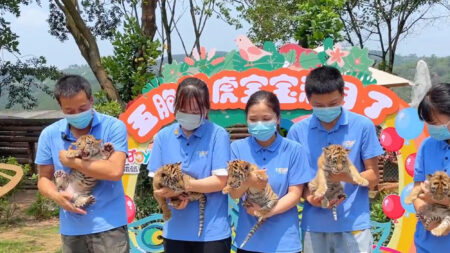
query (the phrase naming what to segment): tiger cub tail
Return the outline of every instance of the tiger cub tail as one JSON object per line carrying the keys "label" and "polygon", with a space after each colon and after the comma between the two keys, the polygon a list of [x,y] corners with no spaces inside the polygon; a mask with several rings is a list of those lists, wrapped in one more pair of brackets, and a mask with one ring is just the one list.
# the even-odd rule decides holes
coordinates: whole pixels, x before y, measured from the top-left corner
{"label": "tiger cub tail", "polygon": [[261,217],[258,220],[258,221],[252,228],[243,242],[240,247],[243,248],[245,245],[253,235],[260,226],[264,223],[265,219]]}
{"label": "tiger cub tail", "polygon": [[206,196],[203,194],[202,194],[198,201],[199,201],[199,225],[198,236],[199,238],[202,233],[204,225],[204,215],[206,204]]}

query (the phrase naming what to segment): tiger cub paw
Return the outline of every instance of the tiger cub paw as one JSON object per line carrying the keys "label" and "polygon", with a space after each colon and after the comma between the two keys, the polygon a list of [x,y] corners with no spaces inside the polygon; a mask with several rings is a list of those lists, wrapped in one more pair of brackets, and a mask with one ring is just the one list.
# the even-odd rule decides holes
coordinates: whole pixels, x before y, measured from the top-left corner
{"label": "tiger cub paw", "polygon": [[111,143],[110,142],[103,144],[102,151],[103,160],[104,159],[108,159],[110,155],[114,152],[115,148],[114,150],[114,145]]}
{"label": "tiger cub paw", "polygon": [[435,236],[443,236],[445,233],[447,229],[447,228],[443,226],[439,226],[431,230],[431,233]]}
{"label": "tiger cub paw", "polygon": [[88,195],[90,196],[80,196],[75,200],[74,205],[77,208],[82,208],[94,203],[95,203],[95,197],[92,195]]}
{"label": "tiger cub paw", "polygon": [[354,181],[359,185],[364,186],[368,186],[369,184],[368,180],[362,177],[358,177],[360,178],[354,178]]}
{"label": "tiger cub paw", "polygon": [[66,153],[66,157],[69,158],[79,158],[81,157],[81,153],[80,150],[68,150]]}
{"label": "tiger cub paw", "polygon": [[324,196],[326,194],[327,188],[323,187],[319,187],[314,193],[314,196],[318,198],[320,198]]}

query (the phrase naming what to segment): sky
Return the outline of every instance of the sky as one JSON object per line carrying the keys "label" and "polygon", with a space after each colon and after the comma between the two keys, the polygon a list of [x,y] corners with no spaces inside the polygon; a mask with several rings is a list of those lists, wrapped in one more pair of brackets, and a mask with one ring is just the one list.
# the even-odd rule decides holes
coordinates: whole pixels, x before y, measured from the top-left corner
{"label": "sky", "polygon": [[[48,1],[42,1],[42,8],[34,4],[21,8],[21,15],[18,19],[11,15],[6,14],[6,19],[11,22],[11,28],[19,37],[19,49],[21,53],[18,57],[44,56],[50,65],[54,65],[61,69],[65,68],[73,64],[87,64],[82,57],[76,44],[70,35],[67,41],[61,42],[55,37],[51,36],[48,31],[49,27],[47,22],[48,16]],[[433,54],[437,56],[450,56],[450,19],[444,18],[438,21],[417,27],[407,38],[401,41],[398,47],[397,53],[402,55],[415,54],[419,56],[429,56]],[[249,25],[245,23],[243,28],[238,30],[222,21],[217,19],[211,18],[206,25],[205,30],[201,39],[201,45],[206,47],[207,50],[214,48],[218,51],[229,51],[237,48],[233,40],[239,35],[247,32]],[[188,11],[187,6],[180,6],[181,9],[187,9],[179,23],[179,28],[188,45],[188,49],[192,47],[194,41],[193,30]],[[98,41],[101,56],[111,55],[113,52],[113,47],[109,41]],[[181,54],[184,52],[177,36],[174,34],[173,54]],[[0,52],[0,58],[8,61],[16,58],[7,52]],[[371,42],[368,47],[377,46],[376,42]]]}

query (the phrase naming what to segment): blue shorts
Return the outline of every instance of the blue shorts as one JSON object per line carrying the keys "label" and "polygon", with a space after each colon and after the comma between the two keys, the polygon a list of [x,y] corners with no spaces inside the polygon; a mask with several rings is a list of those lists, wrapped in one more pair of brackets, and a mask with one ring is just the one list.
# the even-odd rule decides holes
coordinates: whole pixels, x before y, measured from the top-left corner
{"label": "blue shorts", "polygon": [[313,232],[303,231],[304,236],[303,239],[303,253],[338,253],[342,252],[349,253],[371,253],[373,248],[373,238],[370,229],[365,230],[349,232],[339,232],[335,233]]}

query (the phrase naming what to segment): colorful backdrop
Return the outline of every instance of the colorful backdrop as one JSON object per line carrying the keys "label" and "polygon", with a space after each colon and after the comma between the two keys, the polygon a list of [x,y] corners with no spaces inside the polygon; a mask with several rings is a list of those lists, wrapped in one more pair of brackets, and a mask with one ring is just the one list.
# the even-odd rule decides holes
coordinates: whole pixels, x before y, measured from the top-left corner
{"label": "colorful backdrop", "polygon": [[[345,91],[344,108],[368,117],[377,125],[381,126],[380,142],[387,151],[396,151],[399,168],[399,194],[388,195],[383,201],[383,211],[392,221],[384,223],[373,222],[372,232],[381,235],[374,252],[415,252],[413,241],[416,219],[412,205],[405,205],[404,198],[411,191],[415,154],[427,134],[423,123],[418,118],[417,112],[390,90],[376,84],[368,68],[374,63],[368,56],[368,50],[354,47],[346,51],[329,39],[325,40],[323,50],[315,51],[292,44],[283,45],[278,49],[272,42],[266,42],[260,47],[254,45],[249,41],[244,46],[239,40],[249,40],[241,35],[236,40],[238,48],[222,56],[216,56],[214,48],[208,52],[204,47],[200,52],[194,51],[191,57],[186,57],[184,62],[163,65],[162,76],[151,80],[144,88],[141,95],[127,105],[127,110],[119,117],[126,124],[129,138],[129,153],[123,181],[126,196],[132,252],[162,252],[162,214],[151,214],[142,220],[134,220],[135,206],[133,200],[139,169],[145,169],[151,154],[153,136],[163,127],[174,122],[173,106],[177,84],[186,77],[195,76],[205,81],[209,88],[211,103],[210,120],[224,127],[228,127],[238,123],[246,123],[243,110],[250,95],[259,90],[267,90],[275,93],[280,100],[282,111],[282,127],[288,131],[292,124],[301,120],[310,113],[311,107],[307,99],[304,87],[306,77],[310,70],[321,65],[333,66],[340,70],[345,79]],[[230,200],[229,213],[232,226],[236,224],[238,210],[236,203]],[[391,231],[391,224],[394,224],[394,230],[389,242],[386,241]]]}

